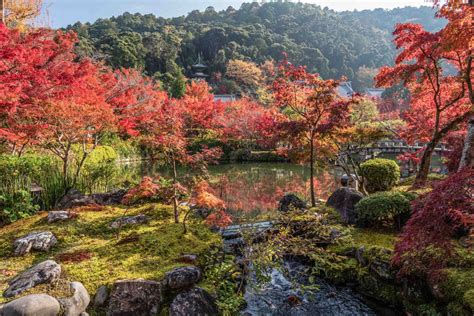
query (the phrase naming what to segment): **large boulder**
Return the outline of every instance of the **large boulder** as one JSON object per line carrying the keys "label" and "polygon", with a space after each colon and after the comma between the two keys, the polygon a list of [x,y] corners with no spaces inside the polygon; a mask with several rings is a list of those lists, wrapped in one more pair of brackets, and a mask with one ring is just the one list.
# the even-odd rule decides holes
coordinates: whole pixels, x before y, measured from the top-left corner
{"label": "large boulder", "polygon": [[3,306],[3,309],[0,310],[0,314],[4,316],[54,316],[59,315],[60,311],[60,304],[55,298],[48,295],[42,294],[31,295],[25,296],[10,302]]}
{"label": "large boulder", "polygon": [[170,305],[169,316],[178,316],[189,315],[204,316],[219,315],[218,309],[215,303],[215,299],[208,293],[204,290],[200,288],[194,288],[187,291],[181,293],[176,296]]}
{"label": "large boulder", "polygon": [[346,187],[342,187],[337,190],[331,195],[327,201],[326,205],[332,207],[338,211],[345,222],[349,224],[353,224],[357,221],[357,216],[355,206],[360,200],[364,197],[363,194],[354,189]]}
{"label": "large boulder", "polygon": [[73,218],[77,216],[77,213],[71,211],[67,211],[61,210],[63,211],[52,211],[48,212],[48,223],[53,223],[62,221],[66,221]]}
{"label": "large boulder", "polygon": [[307,208],[307,206],[306,202],[302,200],[294,194],[287,194],[280,200],[278,209],[279,211],[284,213],[288,212],[292,210],[303,210]]}
{"label": "large boulder", "polygon": [[200,280],[202,276],[201,270],[194,266],[190,266],[184,267],[174,269],[166,273],[164,284],[173,290],[181,290],[193,287]]}
{"label": "large boulder", "polygon": [[145,280],[122,280],[114,283],[110,296],[109,306],[107,312],[107,316],[121,316],[126,315],[143,316],[156,315],[160,312],[162,301],[162,284],[158,282]]}
{"label": "large boulder", "polygon": [[50,248],[57,244],[57,240],[53,233],[46,231],[48,232],[33,232],[29,234],[14,241],[13,247],[14,247],[14,256],[20,256],[24,255],[28,253],[33,249],[38,251],[42,251],[49,252]]}
{"label": "large boulder", "polygon": [[110,192],[93,194],[91,196],[94,200],[96,204],[105,206],[108,205],[114,205],[121,204],[121,202],[127,191],[122,189],[123,190],[114,190]]}
{"label": "large boulder", "polygon": [[59,279],[61,272],[61,266],[52,260],[47,260],[36,265],[12,279],[8,284],[9,286],[2,295],[5,297],[13,297],[23,292],[40,284],[51,283]]}
{"label": "large boulder", "polygon": [[61,199],[57,205],[58,210],[59,209],[69,209],[77,207],[85,206],[89,205],[96,204],[96,202],[92,196],[89,196],[84,194],[78,190],[73,188],[68,191],[65,196]]}
{"label": "large boulder", "polygon": [[116,220],[110,224],[110,228],[117,229],[121,227],[133,225],[137,225],[149,222],[149,218],[145,215],[141,214],[140,215],[123,217]]}
{"label": "large boulder", "polygon": [[90,302],[90,297],[87,290],[85,288],[82,283],[78,282],[71,282],[70,287],[72,291],[73,295],[68,298],[63,298],[59,299],[60,304],[63,312],[62,316],[77,316],[86,311],[87,308]]}

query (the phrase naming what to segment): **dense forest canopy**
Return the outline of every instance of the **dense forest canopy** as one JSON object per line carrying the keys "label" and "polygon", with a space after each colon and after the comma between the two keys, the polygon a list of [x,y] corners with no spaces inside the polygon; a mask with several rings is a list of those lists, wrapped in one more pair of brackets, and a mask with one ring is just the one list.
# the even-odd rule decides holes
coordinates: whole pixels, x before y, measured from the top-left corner
{"label": "dense forest canopy", "polygon": [[[372,85],[372,80],[377,68],[392,62],[396,52],[391,42],[393,28],[396,23],[413,22],[422,24],[430,31],[440,29],[444,24],[444,20],[434,19],[434,10],[428,7],[387,10],[380,9],[349,12],[338,12],[312,4],[292,3],[245,3],[238,10],[230,7],[226,10],[217,12],[211,6],[204,11],[193,10],[186,16],[169,19],[147,15],[125,13],[121,16],[98,20],[94,23],[78,23],[68,27],[78,32],[81,41],[79,47],[80,54],[106,59],[108,63],[114,67],[143,67],[148,75],[155,75],[159,78],[164,79],[182,72],[189,77],[192,64],[196,62],[198,54],[201,54],[211,74],[224,74],[228,61],[237,59],[252,61],[258,64],[270,59],[280,60],[283,52],[288,53],[290,61],[300,65],[306,65],[311,72],[317,72],[324,78],[339,78],[344,75],[353,82],[355,88],[360,90]],[[218,81],[220,76],[210,76]]]}

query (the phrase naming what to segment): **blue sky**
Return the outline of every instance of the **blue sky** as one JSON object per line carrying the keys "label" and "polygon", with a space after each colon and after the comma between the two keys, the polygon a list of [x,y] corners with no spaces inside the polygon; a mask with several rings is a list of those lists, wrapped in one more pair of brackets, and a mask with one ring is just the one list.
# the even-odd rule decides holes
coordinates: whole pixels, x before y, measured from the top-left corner
{"label": "blue sky", "polygon": [[[122,14],[127,11],[131,13],[139,12],[144,14],[148,13],[152,13],[159,16],[170,17],[183,15],[195,9],[202,10],[209,6],[214,6],[217,10],[224,9],[231,5],[237,8],[245,1],[237,0],[46,0],[46,6],[51,26],[56,27],[64,27],[77,21],[86,22],[93,22],[99,18],[105,18]],[[335,10],[344,10],[380,8],[388,8],[409,6],[431,5],[425,0],[380,0],[376,1],[360,0],[308,0],[304,2],[316,3],[322,6],[327,6]]]}

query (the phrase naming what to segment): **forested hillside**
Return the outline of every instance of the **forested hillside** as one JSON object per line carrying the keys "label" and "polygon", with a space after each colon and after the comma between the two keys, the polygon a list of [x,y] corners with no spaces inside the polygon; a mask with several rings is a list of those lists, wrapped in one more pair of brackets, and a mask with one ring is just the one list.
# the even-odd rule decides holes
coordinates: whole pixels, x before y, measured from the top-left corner
{"label": "forested hillside", "polygon": [[[90,55],[106,59],[108,63],[114,67],[143,67],[149,75],[155,75],[165,81],[182,71],[186,75],[190,74],[192,64],[196,62],[198,54],[202,54],[205,63],[209,65],[211,74],[224,74],[228,61],[238,59],[252,61],[259,64],[269,59],[281,60],[282,52],[287,52],[291,61],[298,64],[307,65],[310,71],[318,72],[325,78],[337,78],[344,76],[353,81],[355,89],[360,89],[372,85],[371,79],[379,66],[392,63],[395,51],[391,41],[391,32],[396,22],[400,23],[410,21],[423,24],[430,30],[442,28],[444,21],[434,19],[434,11],[429,7],[396,9],[390,11],[379,9],[371,11],[349,12],[337,12],[311,4],[279,3],[247,3],[237,10],[230,7],[226,11],[216,12],[211,6],[203,12],[193,11],[186,16],[171,19],[159,18],[152,15],[126,14],[108,19],[101,19],[92,24],[77,23],[69,28],[77,31],[81,39],[79,47],[80,54]],[[211,76],[211,80],[219,80],[220,76]]]}

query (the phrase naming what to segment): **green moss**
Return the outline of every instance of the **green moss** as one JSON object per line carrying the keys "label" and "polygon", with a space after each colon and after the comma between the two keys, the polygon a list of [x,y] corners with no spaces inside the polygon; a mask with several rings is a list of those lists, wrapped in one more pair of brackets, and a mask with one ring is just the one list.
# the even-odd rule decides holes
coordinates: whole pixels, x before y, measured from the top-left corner
{"label": "green moss", "polygon": [[[0,291],[6,290],[8,279],[37,263],[47,259],[53,259],[62,265],[65,278],[69,280],[82,282],[92,296],[98,287],[105,284],[109,285],[120,279],[141,278],[155,280],[160,280],[166,272],[180,265],[176,260],[184,253],[205,254],[209,248],[220,243],[220,237],[201,224],[192,224],[188,234],[184,235],[182,225],[173,223],[172,207],[156,204],[150,204],[144,206],[133,208],[127,211],[122,207],[106,208],[102,211],[80,211],[78,218],[72,221],[54,224],[47,224],[45,213],[20,221],[0,229]],[[14,240],[30,232],[44,230],[52,231],[58,239],[59,243],[50,253],[33,252],[21,258],[11,256],[13,250],[12,245]],[[141,213],[147,215],[152,219],[148,224],[123,228],[120,235],[122,241],[131,240],[120,244],[116,238],[116,231],[108,227],[109,223],[124,215],[136,215]],[[67,258],[69,254],[87,253],[88,255],[73,262],[61,258]]]}
{"label": "green moss", "polygon": [[452,302],[448,304],[446,308],[446,312],[448,316],[472,316],[472,313],[470,312],[460,304],[456,302]]}
{"label": "green moss", "polygon": [[440,284],[440,288],[442,293],[446,296],[446,300],[450,302],[457,302],[464,305],[474,311],[474,268],[466,269],[459,269],[451,268],[443,271],[445,273],[445,277]]}
{"label": "green moss", "polygon": [[[474,288],[471,289],[464,293],[463,298],[463,303],[473,311],[474,311]],[[470,285],[474,287],[474,285]]]}
{"label": "green moss", "polygon": [[352,237],[352,241],[350,243],[329,245],[328,249],[334,252],[339,254],[343,254],[348,252],[352,249],[357,249],[363,246],[367,249],[374,246],[388,249],[393,251],[396,241],[398,240],[397,233],[388,229],[382,230],[372,229],[354,228],[351,233]]}
{"label": "green moss", "polygon": [[367,268],[363,268],[359,270],[358,280],[359,282],[359,290],[364,294],[368,296],[390,305],[395,306],[399,305],[403,301],[403,297],[401,292],[399,288],[395,285],[391,283],[383,281],[374,276],[372,272]]}

